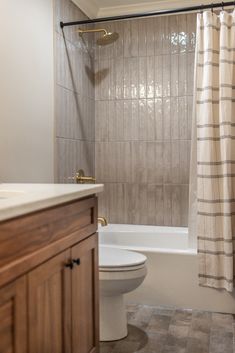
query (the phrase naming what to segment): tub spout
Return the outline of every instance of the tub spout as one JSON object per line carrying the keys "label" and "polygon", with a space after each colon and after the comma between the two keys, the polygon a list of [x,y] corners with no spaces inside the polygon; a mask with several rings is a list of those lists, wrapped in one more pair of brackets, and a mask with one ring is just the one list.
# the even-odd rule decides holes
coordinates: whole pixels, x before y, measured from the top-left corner
{"label": "tub spout", "polygon": [[100,223],[102,227],[109,225],[108,224],[108,223],[105,217],[98,217],[97,221],[98,219],[98,223]]}

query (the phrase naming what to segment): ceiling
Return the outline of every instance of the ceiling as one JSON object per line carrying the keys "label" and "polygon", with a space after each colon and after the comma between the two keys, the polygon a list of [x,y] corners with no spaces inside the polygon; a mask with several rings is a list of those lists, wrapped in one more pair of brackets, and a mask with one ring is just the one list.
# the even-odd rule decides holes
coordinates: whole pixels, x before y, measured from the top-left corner
{"label": "ceiling", "polygon": [[153,1],[135,0],[71,0],[90,18],[105,17],[114,16],[144,12],[148,12],[161,10],[168,9],[200,5],[201,3],[206,4],[211,4],[213,0],[157,0]]}

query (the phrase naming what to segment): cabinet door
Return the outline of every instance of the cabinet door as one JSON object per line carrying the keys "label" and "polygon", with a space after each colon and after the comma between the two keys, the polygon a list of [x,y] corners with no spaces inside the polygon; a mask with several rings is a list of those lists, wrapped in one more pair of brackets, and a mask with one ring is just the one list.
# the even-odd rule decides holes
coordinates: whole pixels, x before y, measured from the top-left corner
{"label": "cabinet door", "polygon": [[0,353],[23,353],[27,352],[27,346],[26,344],[27,340],[26,331],[27,327],[26,316],[26,281],[25,277],[21,277],[21,278],[15,281],[10,284],[3,287],[0,291]]}
{"label": "cabinet door", "polygon": [[98,315],[99,311],[98,264],[98,237],[96,233],[72,248],[72,258],[78,261],[78,265],[75,266],[72,272],[72,353],[97,353],[99,349],[99,317]]}
{"label": "cabinet door", "polygon": [[70,258],[70,250],[66,250],[38,267],[29,273],[28,278],[28,296],[29,302],[28,306],[29,316],[29,353],[71,353],[71,269],[65,266],[68,262]]}

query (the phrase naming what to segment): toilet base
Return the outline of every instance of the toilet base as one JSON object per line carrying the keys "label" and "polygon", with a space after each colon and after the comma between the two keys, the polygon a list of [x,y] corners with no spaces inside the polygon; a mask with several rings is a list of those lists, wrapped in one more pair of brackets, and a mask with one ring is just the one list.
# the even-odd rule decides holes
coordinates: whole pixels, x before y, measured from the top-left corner
{"label": "toilet base", "polygon": [[123,295],[109,296],[103,296],[101,293],[100,300],[100,341],[112,341],[119,340],[126,337],[128,333],[127,328],[127,317],[125,308],[124,304]]}

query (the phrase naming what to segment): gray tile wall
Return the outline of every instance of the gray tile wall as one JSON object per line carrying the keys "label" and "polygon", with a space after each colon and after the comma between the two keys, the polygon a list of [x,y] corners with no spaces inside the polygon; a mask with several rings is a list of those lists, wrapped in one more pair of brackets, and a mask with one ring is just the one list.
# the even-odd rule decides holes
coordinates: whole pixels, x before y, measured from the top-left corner
{"label": "gray tile wall", "polygon": [[188,203],[189,169],[194,61],[196,18],[195,14],[162,17],[102,24],[107,30],[119,32],[120,39],[109,47],[95,47],[95,172],[98,182],[105,182],[105,192],[100,197],[100,214],[106,216],[110,223],[120,223],[182,226],[187,225]]}
{"label": "gray tile wall", "polygon": [[75,31],[77,27],[70,27],[64,28],[64,34],[59,25],[60,21],[70,21],[86,19],[86,16],[69,0],[54,0],[55,26],[55,106],[56,140],[56,170],[57,182],[67,183],[74,182],[71,178],[75,175],[76,171],[82,167],[87,175],[94,175],[95,141],[94,121],[95,117],[95,100],[94,71],[93,67],[94,61],[94,39],[93,35],[86,36],[83,41]]}

